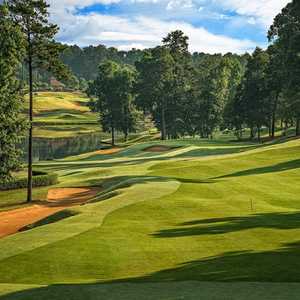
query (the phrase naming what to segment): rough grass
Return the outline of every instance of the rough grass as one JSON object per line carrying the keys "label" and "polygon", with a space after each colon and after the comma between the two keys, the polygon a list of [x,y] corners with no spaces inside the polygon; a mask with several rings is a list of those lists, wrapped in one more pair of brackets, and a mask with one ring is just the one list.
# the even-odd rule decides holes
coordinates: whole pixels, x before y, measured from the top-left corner
{"label": "rough grass", "polygon": [[[110,155],[89,154],[57,161],[40,163],[40,167],[57,172],[61,180],[60,186],[100,185],[105,189],[96,202],[77,208],[76,215],[54,223],[35,228],[0,240],[0,289],[3,295],[0,299],[83,299],[148,299],[242,299],[294,299],[299,292],[300,274],[300,187],[298,183],[300,172],[300,140],[290,142],[257,146],[249,144],[235,144],[223,141],[202,141],[183,140],[168,142],[164,144],[182,147],[167,153],[146,153],[141,150],[158,142],[139,144]],[[112,193],[111,197],[105,198],[105,193]]]}

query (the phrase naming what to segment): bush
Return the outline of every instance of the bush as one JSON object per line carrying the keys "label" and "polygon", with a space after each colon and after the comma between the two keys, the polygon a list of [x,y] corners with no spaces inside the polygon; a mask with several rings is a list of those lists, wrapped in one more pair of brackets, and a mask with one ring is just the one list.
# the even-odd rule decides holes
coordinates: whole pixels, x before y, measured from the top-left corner
{"label": "bush", "polygon": [[[38,171],[33,171],[33,187],[37,187],[53,185],[57,183],[58,183],[58,178],[57,174],[53,173],[49,173]],[[1,182],[0,183],[0,190],[8,190],[26,188],[28,183],[28,182],[27,178],[15,178],[10,181],[5,183]]]}

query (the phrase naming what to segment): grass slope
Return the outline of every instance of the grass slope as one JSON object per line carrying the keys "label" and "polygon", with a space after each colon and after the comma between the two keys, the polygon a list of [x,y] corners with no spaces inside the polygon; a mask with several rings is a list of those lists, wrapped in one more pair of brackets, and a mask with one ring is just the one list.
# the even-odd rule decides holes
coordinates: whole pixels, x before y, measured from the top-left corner
{"label": "grass slope", "polygon": [[78,214],[72,217],[0,240],[0,289],[3,295],[0,299],[59,299],[63,295],[70,299],[122,299],[222,299],[259,299],[292,299],[299,292],[300,274],[300,187],[298,183],[300,172],[300,141],[296,140],[283,143],[256,146],[249,144],[234,144],[223,141],[199,141],[183,140],[166,142],[165,145],[181,147],[174,150],[162,153],[145,153],[143,149],[158,142],[138,144],[111,155],[92,153],[57,161],[40,163],[39,167],[57,172],[60,176],[60,186],[100,185],[105,189],[92,203],[76,209]]}
{"label": "grass slope", "polygon": [[[43,138],[45,137],[49,138],[70,137],[82,134],[94,133],[100,131],[99,126],[97,123],[97,114],[89,111],[88,104],[89,99],[81,93],[71,92],[39,92],[34,94],[34,120],[35,124],[34,129],[34,136]],[[28,104],[28,99],[25,104],[26,108]]]}

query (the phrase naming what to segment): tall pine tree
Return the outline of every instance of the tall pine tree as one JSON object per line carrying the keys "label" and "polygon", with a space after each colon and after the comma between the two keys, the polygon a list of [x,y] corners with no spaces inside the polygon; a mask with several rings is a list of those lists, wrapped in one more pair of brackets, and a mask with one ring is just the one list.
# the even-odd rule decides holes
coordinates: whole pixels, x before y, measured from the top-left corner
{"label": "tall pine tree", "polygon": [[59,78],[68,78],[70,75],[68,70],[62,63],[59,58],[60,53],[64,48],[62,45],[54,41],[54,37],[58,30],[57,25],[49,23],[48,18],[49,16],[48,11],[49,5],[43,0],[8,0],[7,4],[9,8],[11,19],[21,31],[25,41],[26,55],[26,63],[28,64],[29,80],[29,132],[28,136],[29,140],[28,155],[28,191],[27,200],[28,202],[32,201],[32,179],[33,133],[33,74],[34,68],[45,69],[53,73]]}
{"label": "tall pine tree", "polygon": [[17,147],[24,130],[25,124],[20,115],[22,107],[22,98],[18,84],[15,76],[19,67],[23,52],[23,41],[21,33],[8,18],[8,8],[4,5],[0,5],[0,90],[0,162],[0,181],[4,182],[11,180],[11,172],[15,170],[19,167],[20,162],[19,158],[20,152]]}

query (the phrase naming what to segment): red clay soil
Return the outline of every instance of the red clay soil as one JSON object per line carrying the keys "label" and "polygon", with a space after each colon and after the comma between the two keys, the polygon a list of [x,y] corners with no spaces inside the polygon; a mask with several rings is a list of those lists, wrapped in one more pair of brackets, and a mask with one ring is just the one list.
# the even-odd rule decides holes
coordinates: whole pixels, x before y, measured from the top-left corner
{"label": "red clay soil", "polygon": [[158,146],[153,146],[143,149],[143,151],[150,152],[164,152],[169,151],[173,149],[174,149],[174,148],[166,146],[160,145],[156,145]]}
{"label": "red clay soil", "polygon": [[82,204],[94,197],[100,190],[99,188],[58,188],[49,190],[48,195],[48,201],[44,203],[37,204],[27,207],[8,211],[0,213],[0,238],[9,235],[16,233],[21,229],[28,225],[32,224],[51,215],[63,210],[68,207],[71,207]]}

